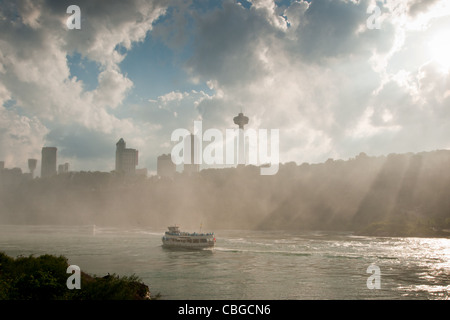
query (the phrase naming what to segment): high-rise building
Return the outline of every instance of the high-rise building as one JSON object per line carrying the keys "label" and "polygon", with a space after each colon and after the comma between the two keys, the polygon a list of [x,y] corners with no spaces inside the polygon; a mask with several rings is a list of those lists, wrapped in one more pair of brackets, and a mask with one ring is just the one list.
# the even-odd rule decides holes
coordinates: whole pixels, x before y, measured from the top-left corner
{"label": "high-rise building", "polygon": [[134,174],[136,171],[136,167],[138,164],[138,150],[134,149],[126,148],[126,144],[122,137],[116,144],[116,154],[115,169],[117,172],[121,172],[127,174]]}
{"label": "high-rise building", "polygon": [[171,154],[164,154],[157,157],[157,175],[161,177],[173,177],[175,174],[176,170],[176,166],[173,162],[171,158]]}
{"label": "high-rise building", "polygon": [[41,177],[48,177],[56,174],[57,173],[56,169],[57,161],[57,148],[55,147],[44,147],[42,148],[41,169]]}
{"label": "high-rise building", "polygon": [[69,171],[69,163],[66,163],[58,165],[58,174],[68,173]]}
{"label": "high-rise building", "polygon": [[184,158],[184,167],[183,172],[189,174],[196,173],[200,171],[201,152],[200,147],[199,137],[191,133],[190,136],[186,136],[184,140],[184,147],[183,152],[187,152]]}

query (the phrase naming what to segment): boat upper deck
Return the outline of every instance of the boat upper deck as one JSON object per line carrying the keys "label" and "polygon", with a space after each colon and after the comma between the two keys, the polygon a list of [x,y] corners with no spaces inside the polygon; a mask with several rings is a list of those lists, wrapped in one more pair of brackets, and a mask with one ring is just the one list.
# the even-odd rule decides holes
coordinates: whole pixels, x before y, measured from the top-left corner
{"label": "boat upper deck", "polygon": [[192,232],[194,233],[182,232],[174,232],[166,231],[165,233],[166,235],[179,236],[187,236],[194,237],[209,236],[213,236],[214,234],[213,232],[209,233],[200,233]]}
{"label": "boat upper deck", "polygon": [[194,233],[184,232],[180,231],[178,226],[172,226],[168,228],[170,230],[165,232],[165,235],[176,236],[198,237],[209,237],[214,236],[214,232],[206,233],[202,233],[192,232]]}

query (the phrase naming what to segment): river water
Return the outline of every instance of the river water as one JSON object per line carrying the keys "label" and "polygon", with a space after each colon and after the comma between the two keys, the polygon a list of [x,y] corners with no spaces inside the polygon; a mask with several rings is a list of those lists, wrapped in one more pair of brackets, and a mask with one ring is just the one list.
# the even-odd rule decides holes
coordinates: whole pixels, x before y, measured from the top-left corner
{"label": "river water", "polygon": [[148,285],[152,294],[160,293],[162,299],[269,299],[274,300],[287,299],[448,299],[450,295],[450,239],[370,237],[354,236],[348,233],[259,231],[229,230],[203,230],[214,231],[217,240],[215,249],[196,251],[170,250],[161,247],[162,229],[124,229],[87,226],[32,226],[0,225],[0,250],[11,256],[51,254],[67,256],[70,264],[79,266],[83,272],[99,276],[115,273],[119,275],[137,275]]}

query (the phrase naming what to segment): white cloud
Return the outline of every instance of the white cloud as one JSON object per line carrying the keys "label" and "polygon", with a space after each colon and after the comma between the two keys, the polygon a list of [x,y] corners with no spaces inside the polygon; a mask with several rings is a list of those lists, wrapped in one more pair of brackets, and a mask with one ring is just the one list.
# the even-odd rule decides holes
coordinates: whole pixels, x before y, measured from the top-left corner
{"label": "white cloud", "polygon": [[[5,161],[5,167],[22,167],[26,168],[27,158],[40,158],[40,147],[48,130],[36,117],[30,118],[16,114],[14,111],[10,111],[3,107],[0,107],[0,150],[2,150],[2,161]],[[14,152],[7,152],[10,150],[14,150]]]}
{"label": "white cloud", "polygon": [[131,88],[133,84],[131,80],[127,78],[115,68],[111,68],[105,70],[100,73],[98,77],[99,81],[99,85],[94,92],[93,102],[99,107],[101,106],[115,108],[119,106],[123,101],[127,93]]}
{"label": "white cloud", "polygon": [[172,91],[162,96],[158,97],[158,100],[162,102],[164,104],[175,101],[175,102],[180,101],[185,97],[189,94],[188,93],[184,93]]}
{"label": "white cloud", "polygon": [[87,17],[82,22],[82,32],[73,32],[64,30],[65,45],[67,52],[76,51],[92,60],[100,62],[102,65],[107,67],[114,66],[123,60],[124,56],[115,49],[118,45],[130,50],[133,43],[143,41],[148,31],[152,30],[152,25],[155,20],[165,12],[167,1],[149,1],[137,0],[124,2],[122,1],[95,2],[86,0],[76,3],[81,9],[82,17]]}
{"label": "white cloud", "polygon": [[[386,126],[374,125],[372,120],[375,114],[374,107],[368,107],[364,112],[360,119],[358,119],[357,124],[352,128],[346,130],[347,135],[353,139],[365,139],[370,138],[373,136],[397,131],[402,128],[398,125],[390,126]],[[386,109],[382,111],[382,118],[384,123],[388,123],[392,118],[392,113]]]}

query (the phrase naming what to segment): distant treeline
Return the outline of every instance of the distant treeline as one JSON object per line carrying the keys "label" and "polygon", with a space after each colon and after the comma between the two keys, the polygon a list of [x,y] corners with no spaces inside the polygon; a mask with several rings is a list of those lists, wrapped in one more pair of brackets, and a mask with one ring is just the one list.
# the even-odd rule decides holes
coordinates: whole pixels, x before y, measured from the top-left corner
{"label": "distant treeline", "polygon": [[59,175],[49,178],[25,179],[19,183],[0,182],[0,223],[90,224],[115,226],[119,225],[164,228],[170,224],[177,223],[186,229],[199,227],[201,223],[205,229],[252,229],[353,231],[363,234],[403,236],[450,236],[445,230],[450,229],[450,151],[443,150],[413,154],[391,154],[387,156],[371,157],[363,153],[347,161],[330,159],[324,163],[298,165],[294,162],[281,164],[278,173],[272,176],[262,176],[258,167],[253,166],[219,169],[206,169],[195,175],[177,174],[173,179],[137,176],[129,177],[103,172],[76,172]]}

